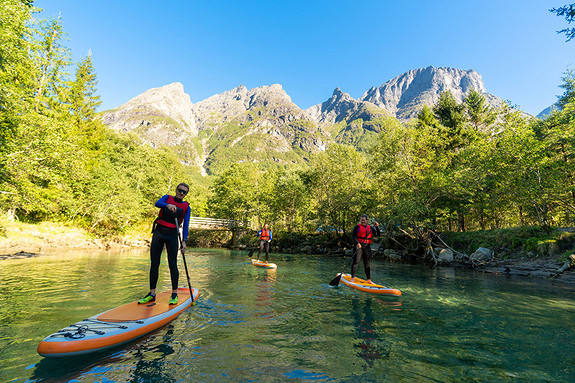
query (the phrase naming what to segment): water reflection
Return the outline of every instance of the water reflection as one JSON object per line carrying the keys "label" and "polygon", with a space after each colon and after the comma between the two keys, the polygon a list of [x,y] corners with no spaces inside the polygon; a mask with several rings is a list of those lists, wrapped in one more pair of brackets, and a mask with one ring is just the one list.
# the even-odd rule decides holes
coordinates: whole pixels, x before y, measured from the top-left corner
{"label": "water reflection", "polygon": [[255,306],[263,310],[255,315],[262,317],[267,318],[275,316],[276,314],[275,310],[266,311],[262,309],[270,306],[274,299],[274,286],[276,282],[277,275],[276,270],[272,269],[266,269],[264,273],[260,276],[258,276],[256,284],[256,299]]}
{"label": "water reflection", "polygon": [[369,297],[365,299],[361,299],[357,297],[352,297],[352,309],[351,313],[355,329],[355,338],[360,341],[354,343],[354,347],[357,348],[357,355],[367,363],[364,366],[364,370],[374,367],[374,362],[379,359],[388,359],[390,356],[390,349],[384,345],[383,339],[380,335],[374,314],[372,308],[373,298]]}
{"label": "water reflection", "polygon": [[133,356],[138,359],[135,365],[135,369],[129,382],[137,383],[155,381],[162,382],[174,382],[176,381],[172,376],[174,371],[169,371],[171,365],[172,369],[174,366],[166,362],[166,358],[175,352],[172,346],[174,330],[171,324],[168,330],[162,338],[163,342],[149,349],[143,348],[139,348]]}

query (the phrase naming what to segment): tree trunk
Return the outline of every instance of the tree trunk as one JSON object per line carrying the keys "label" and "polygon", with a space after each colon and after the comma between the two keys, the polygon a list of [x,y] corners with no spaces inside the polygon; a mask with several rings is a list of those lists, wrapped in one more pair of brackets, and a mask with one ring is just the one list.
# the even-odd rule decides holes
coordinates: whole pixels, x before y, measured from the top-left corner
{"label": "tree trunk", "polygon": [[465,232],[465,224],[464,215],[462,211],[460,210],[457,211],[458,219],[458,231],[461,232]]}

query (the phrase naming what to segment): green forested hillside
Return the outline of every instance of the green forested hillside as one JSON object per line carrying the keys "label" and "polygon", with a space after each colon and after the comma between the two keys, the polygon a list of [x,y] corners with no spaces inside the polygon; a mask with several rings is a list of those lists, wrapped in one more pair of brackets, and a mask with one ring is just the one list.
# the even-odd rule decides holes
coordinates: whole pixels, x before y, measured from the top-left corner
{"label": "green forested hillside", "polygon": [[[64,31],[59,19],[32,24],[32,9],[26,1],[6,0],[1,3],[0,56],[0,210],[23,221],[68,221],[100,233],[118,233],[153,216],[153,202],[183,180],[193,185],[189,198],[194,214],[226,218],[249,219],[256,223],[271,222],[275,229],[309,234],[322,225],[348,233],[363,212],[392,228],[420,232],[427,228],[462,231],[533,225],[544,227],[573,225],[575,211],[575,99],[573,73],[566,73],[561,108],[544,120],[529,118],[506,104],[497,109],[489,108],[480,94],[471,91],[461,104],[446,92],[436,105],[424,108],[414,120],[404,124],[391,117],[366,112],[327,128],[336,142],[323,151],[312,153],[304,145],[314,127],[300,125],[306,121],[288,123],[289,150],[282,151],[283,143],[270,136],[250,135],[257,143],[239,140],[258,121],[225,124],[210,132],[204,131],[192,145],[199,152],[201,139],[211,141],[212,152],[209,160],[215,176],[202,177],[194,167],[182,165],[180,154],[166,147],[155,149],[141,143],[138,136],[115,133],[101,124],[96,112],[99,102],[96,74],[90,55],[75,64],[63,42]],[[269,147],[254,151],[260,143]]]}
{"label": "green forested hillside", "polygon": [[[182,180],[200,178],[192,169],[184,166],[172,151],[162,148],[157,150],[142,144],[137,136],[118,134],[102,125],[96,113],[98,104],[96,72],[89,55],[78,63],[72,63],[71,54],[63,43],[65,34],[59,19],[33,23],[33,6],[18,0],[7,0],[0,4],[0,118],[0,205],[3,212],[24,221],[50,220],[71,222],[89,228],[98,233],[121,232],[131,225],[148,218],[154,213],[153,204],[161,195],[171,192],[174,186]],[[196,213],[203,213],[206,187],[194,182],[202,191],[193,204]]]}

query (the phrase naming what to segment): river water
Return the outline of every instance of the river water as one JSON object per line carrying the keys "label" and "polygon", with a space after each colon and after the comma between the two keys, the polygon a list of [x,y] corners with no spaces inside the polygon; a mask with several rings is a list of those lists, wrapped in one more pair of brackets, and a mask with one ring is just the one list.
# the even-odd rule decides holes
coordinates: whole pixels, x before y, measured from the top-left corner
{"label": "river water", "polygon": [[[148,254],[144,249],[119,252],[60,251],[32,258],[0,260],[0,382],[403,382],[568,382],[575,380],[575,288],[542,280],[516,279],[447,268],[430,269],[423,267],[372,261],[372,280],[403,291],[401,299],[384,298],[353,290],[341,284],[334,288],[327,283],[344,267],[346,259],[320,256],[270,254],[271,260],[279,265],[275,272],[251,266],[246,252],[222,250],[188,249],[187,259],[192,285],[201,291],[196,306],[189,308],[169,324],[135,341],[108,351],[85,356],[60,359],[43,358],[36,353],[37,344],[46,336],[74,322],[140,298],[147,292]],[[169,273],[164,255],[160,273],[159,290],[170,289]],[[185,284],[185,272],[180,258],[181,283]]]}

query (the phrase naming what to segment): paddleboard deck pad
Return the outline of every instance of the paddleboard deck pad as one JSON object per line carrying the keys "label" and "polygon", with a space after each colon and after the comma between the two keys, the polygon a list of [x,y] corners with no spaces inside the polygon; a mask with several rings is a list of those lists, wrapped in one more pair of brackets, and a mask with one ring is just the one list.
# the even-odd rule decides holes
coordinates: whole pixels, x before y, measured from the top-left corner
{"label": "paddleboard deck pad", "polygon": [[251,259],[252,266],[253,265],[260,267],[272,269],[276,269],[277,267],[277,265],[273,263],[263,262],[265,261],[260,261],[255,259]]}
{"label": "paddleboard deck pad", "polygon": [[[80,355],[108,349],[130,341],[146,334],[166,324],[175,318],[192,304],[189,288],[178,288],[178,304],[169,306],[172,290],[166,291],[156,295],[156,300],[147,304],[140,304],[136,301],[104,312],[70,325],[46,337],[38,346],[37,352],[44,357],[63,357]],[[199,290],[192,288],[192,293],[195,301],[199,294]]]}
{"label": "paddleboard deck pad", "polygon": [[359,290],[370,293],[388,295],[397,296],[401,296],[402,294],[400,290],[391,288],[377,284],[369,283],[365,280],[355,277],[353,283],[351,280],[351,275],[347,274],[341,274],[341,282],[348,286],[353,288]]}

